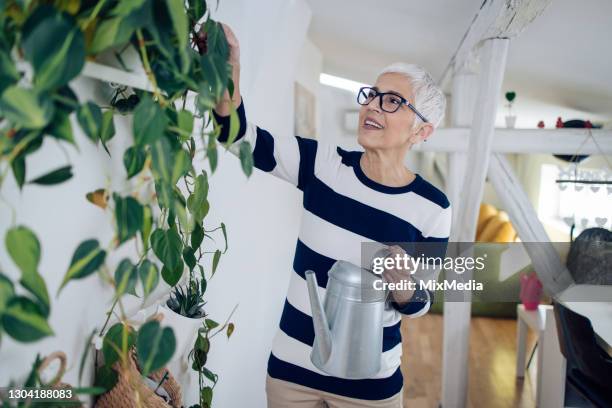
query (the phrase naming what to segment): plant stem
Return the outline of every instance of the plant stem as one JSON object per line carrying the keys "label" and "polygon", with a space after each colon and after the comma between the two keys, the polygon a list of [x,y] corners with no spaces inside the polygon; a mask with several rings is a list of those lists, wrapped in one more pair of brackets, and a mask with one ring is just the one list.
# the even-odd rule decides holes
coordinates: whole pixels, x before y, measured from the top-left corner
{"label": "plant stem", "polygon": [[89,25],[97,16],[106,2],[106,0],[100,0],[96,5],[94,9],[87,19],[85,20],[81,26],[82,31],[83,30],[84,32]]}
{"label": "plant stem", "polygon": [[216,332],[209,336],[210,339],[225,329],[226,326],[228,325],[229,321],[236,310],[238,306],[238,304],[236,304],[231,312],[227,318],[225,322]]}
{"label": "plant stem", "polygon": [[167,103],[166,99],[164,98],[159,89],[149,61],[145,46],[145,42],[142,33],[142,29],[137,29],[136,33],[138,40],[138,44],[144,68],[147,75],[153,87],[154,94],[157,98],[161,106],[164,107]]}
{"label": "plant stem", "polygon": [[110,319],[110,317],[119,299],[117,298],[116,298],[112,305],[110,309],[107,313],[107,317],[105,322],[104,323],[99,335],[102,336],[104,333],[104,331]]}

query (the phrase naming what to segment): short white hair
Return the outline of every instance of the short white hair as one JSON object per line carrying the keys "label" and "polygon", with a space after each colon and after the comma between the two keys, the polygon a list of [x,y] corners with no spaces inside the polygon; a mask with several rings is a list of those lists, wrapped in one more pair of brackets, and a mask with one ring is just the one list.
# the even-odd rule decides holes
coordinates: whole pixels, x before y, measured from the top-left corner
{"label": "short white hair", "polygon": [[[414,101],[409,101],[436,129],[441,122],[445,114],[446,104],[446,98],[442,90],[438,87],[429,73],[419,65],[397,62],[386,67],[379,72],[378,76],[388,73],[396,73],[404,75],[410,79],[414,95]],[[418,125],[420,119],[415,122],[414,127]]]}

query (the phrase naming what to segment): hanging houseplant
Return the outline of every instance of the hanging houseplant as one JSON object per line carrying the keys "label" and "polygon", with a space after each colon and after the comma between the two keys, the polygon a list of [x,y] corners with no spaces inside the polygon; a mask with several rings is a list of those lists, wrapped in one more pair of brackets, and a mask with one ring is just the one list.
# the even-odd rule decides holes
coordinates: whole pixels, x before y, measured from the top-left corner
{"label": "hanging houseplant", "polygon": [[[118,135],[131,141],[122,158],[129,192],[93,185],[86,198],[112,220],[115,235],[109,244],[103,246],[95,236],[85,239],[74,250],[57,295],[68,285],[97,273],[114,288],[111,308],[101,329],[93,332],[103,339],[104,365],[96,368],[96,384],[107,391],[118,382],[114,363],[128,365],[131,350],[136,350],[138,360],[148,373],[160,368],[172,357],[176,341],[172,329],[150,321],[137,330],[129,325],[121,303],[123,298],[139,292],[144,300],[151,295],[161,278],[172,287],[187,273],[204,267],[203,253],[212,252],[213,269],[218,266],[221,250],[207,251],[202,238],[221,228],[226,240],[225,226],[208,228],[208,174],[207,170],[195,171],[194,162],[207,161],[211,173],[216,170],[219,128],[210,113],[225,91],[233,92],[226,39],[221,26],[212,19],[205,1],[159,0],[118,1],[114,0],[51,1],[5,0],[0,3],[0,193],[10,171],[20,189],[27,188],[30,184],[52,186],[71,180],[76,171],[70,162],[35,177],[29,175],[27,157],[42,148],[44,140],[77,148],[71,116],[75,118],[85,137],[110,154],[109,146],[117,136],[114,123],[116,115],[133,114],[133,124],[129,135]],[[21,272],[20,285],[27,295],[17,292],[15,283],[7,276],[0,274],[0,336],[4,332],[18,341],[35,341],[54,334],[48,323],[51,304],[46,284],[37,267],[42,249],[34,231],[24,225],[13,225],[6,233],[6,249]],[[114,55],[120,63],[124,50],[136,51],[152,92],[122,88],[112,99],[101,106],[92,100],[79,100],[72,88],[73,82],[82,72],[87,62],[104,53]],[[107,255],[130,242],[138,248],[136,260],[125,258],[111,271],[106,263]],[[224,147],[230,146],[238,131],[238,118],[234,110],[230,117],[230,138]],[[250,174],[252,163],[249,149],[242,149],[240,157],[246,175]],[[109,319],[117,307],[119,321],[109,327]],[[195,95],[192,106],[187,106],[189,92]]]}

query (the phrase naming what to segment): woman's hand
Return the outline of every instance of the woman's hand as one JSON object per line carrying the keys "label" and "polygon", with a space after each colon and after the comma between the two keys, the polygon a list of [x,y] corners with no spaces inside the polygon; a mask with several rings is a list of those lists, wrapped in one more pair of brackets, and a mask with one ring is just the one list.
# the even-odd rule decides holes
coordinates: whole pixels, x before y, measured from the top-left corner
{"label": "woman's hand", "polygon": [[241,101],[240,86],[240,49],[239,42],[236,36],[229,26],[221,22],[228,43],[229,51],[228,61],[232,67],[232,79],[234,86],[234,91],[231,98],[228,89],[217,104],[215,110],[219,115],[224,116],[230,115],[232,107],[238,107]]}
{"label": "woman's hand", "polygon": [[240,67],[240,49],[239,42],[236,36],[232,30],[227,24],[221,23],[222,26],[225,33],[229,48],[229,57],[228,62],[234,67]]}
{"label": "woman's hand", "polygon": [[[393,268],[389,269],[386,268],[382,275],[385,281],[388,282],[399,283],[403,281],[413,281],[409,270]],[[414,289],[407,289],[405,290],[395,290],[391,291],[392,296],[394,301],[401,307],[410,301],[414,293]],[[399,246],[395,245],[388,248],[390,252],[389,257],[395,259],[397,254],[398,255],[403,258],[406,254],[404,250]]]}

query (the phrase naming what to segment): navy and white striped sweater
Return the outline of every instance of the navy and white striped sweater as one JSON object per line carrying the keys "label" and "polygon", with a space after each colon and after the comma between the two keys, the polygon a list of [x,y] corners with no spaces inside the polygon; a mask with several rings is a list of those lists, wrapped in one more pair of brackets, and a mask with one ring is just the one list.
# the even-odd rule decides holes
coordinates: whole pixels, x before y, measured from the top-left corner
{"label": "navy and white striped sweater", "polygon": [[[303,215],[293,263],[293,271],[279,326],[268,363],[268,374],[272,377],[332,393],[358,399],[375,400],[389,398],[401,390],[403,383],[402,373],[399,368],[402,349],[400,330],[401,316],[417,317],[427,313],[434,295],[426,291],[420,297],[429,298],[429,302],[410,302],[402,309],[396,304],[385,310],[382,360],[380,373],[370,379],[356,380],[331,377],[318,369],[309,361],[314,339],[314,331],[305,277],[305,270],[315,271],[319,287],[325,288],[328,280],[327,273],[336,260],[346,260],[357,265],[361,265],[361,243],[366,242],[448,242],[451,222],[451,209],[446,195],[418,175],[414,181],[403,187],[389,187],[369,179],[363,172],[359,164],[362,151],[348,151],[313,140],[299,137],[274,137],[267,131],[247,122],[243,102],[238,109],[240,132],[230,150],[237,152],[237,145],[246,139],[252,146],[255,167],[288,181],[303,191]],[[219,141],[226,141],[229,133],[229,118],[214,114],[216,121],[223,126]],[[324,296],[324,288],[319,295]]]}

